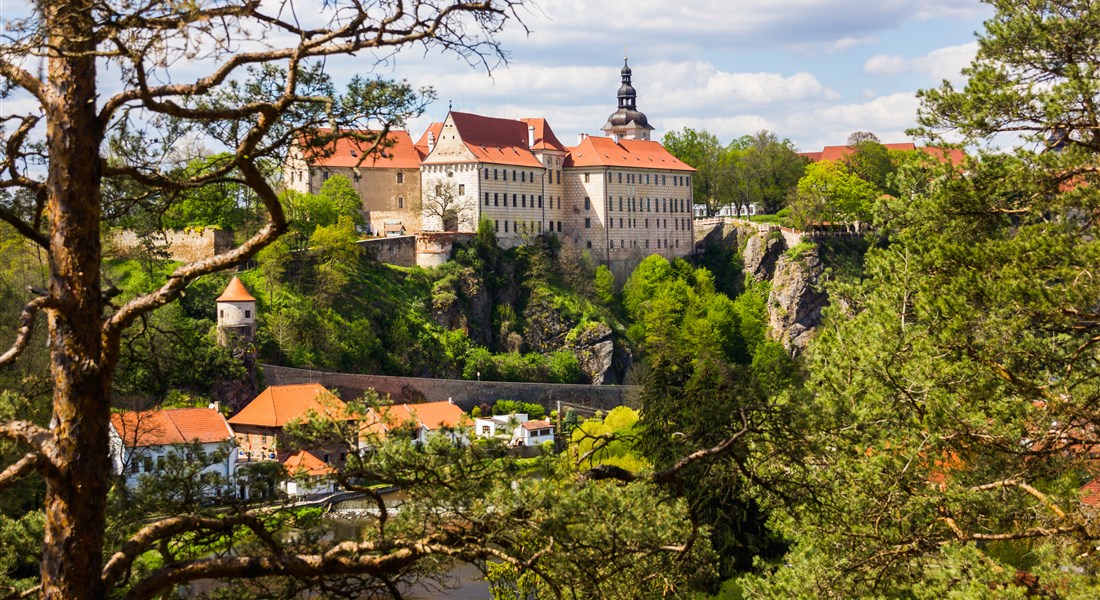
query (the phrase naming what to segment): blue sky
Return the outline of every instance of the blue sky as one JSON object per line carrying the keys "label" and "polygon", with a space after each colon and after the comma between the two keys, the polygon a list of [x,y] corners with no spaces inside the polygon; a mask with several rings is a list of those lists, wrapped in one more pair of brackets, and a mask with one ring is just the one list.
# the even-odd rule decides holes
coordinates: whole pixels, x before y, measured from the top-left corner
{"label": "blue sky", "polygon": [[[657,140],[666,132],[688,126],[714,132],[723,142],[766,128],[792,140],[803,151],[843,142],[852,130],[872,130],[885,142],[907,141],[904,131],[915,124],[916,90],[937,85],[944,78],[960,81],[958,71],[970,61],[976,49],[975,34],[993,11],[976,0],[849,0],[685,0],[675,3],[659,0],[546,0],[522,14],[529,33],[513,22],[500,37],[510,62],[487,73],[451,56],[409,49],[374,69],[374,73],[434,87],[439,97],[424,116],[408,126],[418,136],[430,121],[443,119],[450,101],[455,109],[508,118],[545,116],[564,143],[572,146],[579,133],[597,133],[614,108],[624,48],[629,55],[640,109],[648,115]],[[331,62],[337,80],[365,64],[362,60]]]}

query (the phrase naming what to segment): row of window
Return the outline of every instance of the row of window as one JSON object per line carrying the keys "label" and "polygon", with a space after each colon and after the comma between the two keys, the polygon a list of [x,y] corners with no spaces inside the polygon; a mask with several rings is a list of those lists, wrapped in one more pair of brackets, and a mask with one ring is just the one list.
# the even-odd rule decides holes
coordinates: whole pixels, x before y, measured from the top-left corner
{"label": "row of window", "polygon": [[[665,186],[669,180],[668,176],[664,174],[634,173],[627,172],[626,174],[626,184],[660,185]],[[685,176],[675,175],[671,177],[672,185],[678,187],[690,186],[690,176]],[[624,172],[617,172],[617,184],[624,184]],[[591,183],[591,173],[584,173],[584,183]]]}
{"label": "row of window", "polygon": [[[658,249],[662,248],[667,249],[675,247],[676,248],[680,248],[680,240],[678,239],[673,240],[663,239],[656,240]],[[630,248],[638,248],[638,240],[630,240]],[[626,247],[625,240],[619,239],[619,243],[618,248],[622,249]],[[616,248],[615,240],[609,240],[609,248],[612,249]],[[644,248],[648,249],[650,247],[649,240],[645,238],[644,243]],[[676,244],[669,244],[674,241]],[[592,246],[589,242],[589,248]]]}
{"label": "row of window", "polygon": [[[675,230],[688,230],[688,219],[684,218],[677,218],[673,220]],[[655,227],[668,229],[668,218],[663,219],[655,219]],[[637,218],[631,218],[625,220],[625,225],[631,227],[637,227]],[[609,229],[615,228],[615,218],[609,218],[607,222]],[[591,228],[592,219],[589,217],[585,217],[585,229]],[[620,217],[618,220],[618,228],[624,228],[624,218]],[[649,229],[649,218],[644,218],[644,228]]]}
{"label": "row of window", "polygon": [[[494,220],[494,227],[496,232],[510,233],[510,231],[514,233],[527,232],[534,232],[543,233],[543,226],[542,222],[532,221],[506,221]],[[562,232],[562,221],[548,221],[547,232],[555,232],[555,222],[556,224],[556,232]],[[511,223],[511,231],[509,228],[509,223]],[[503,230],[500,229],[503,224]]]}
{"label": "row of window", "polygon": [[[527,194],[522,194],[518,195],[519,200],[517,205],[517,194],[512,194],[512,207],[521,207],[526,208],[528,203],[528,198]],[[492,206],[500,206],[500,196],[503,196],[503,206],[508,206],[508,194],[503,194],[494,192],[492,195]],[[542,195],[537,195],[537,207],[536,204],[536,196],[532,194],[530,200],[531,208],[543,208],[543,199]],[[490,192],[484,192],[484,206],[490,206]],[[551,196],[550,204],[550,208],[554,208],[553,203],[553,199]],[[560,197],[558,200],[558,208],[560,208]]]}
{"label": "row of window", "polygon": [[[623,196],[618,196],[618,210],[630,212],[642,211],[651,212],[689,212],[690,208],[687,199],[679,198],[627,198],[625,204]],[[614,209],[613,199],[610,195],[607,200],[607,211],[610,212]],[[589,207],[589,203],[586,197],[586,211]]]}
{"label": "row of window", "polygon": [[[536,181],[536,172],[517,171],[513,169],[511,172],[511,181],[529,182],[528,180],[532,183]],[[492,168],[492,180],[498,180],[502,179],[508,181],[509,170]],[[547,171],[548,175],[548,184],[555,184],[555,172],[557,176],[556,184],[561,184],[561,171],[552,171]],[[483,168],[483,179],[490,180],[490,168]]]}

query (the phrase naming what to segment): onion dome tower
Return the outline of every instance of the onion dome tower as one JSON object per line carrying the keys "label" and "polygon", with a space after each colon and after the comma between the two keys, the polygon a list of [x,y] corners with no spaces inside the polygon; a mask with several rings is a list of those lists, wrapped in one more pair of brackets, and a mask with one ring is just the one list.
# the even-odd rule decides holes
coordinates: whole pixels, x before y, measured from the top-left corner
{"label": "onion dome tower", "polygon": [[256,300],[250,293],[238,277],[234,276],[222,294],[216,299],[218,315],[217,319],[218,341],[220,345],[250,346],[254,340],[256,329]]}
{"label": "onion dome tower", "polygon": [[650,140],[650,133],[654,128],[649,123],[645,114],[636,109],[636,91],[631,83],[632,72],[628,64],[628,59],[624,57],[624,66],[621,71],[622,82],[618,92],[618,109],[610,115],[607,122],[601,129],[607,136],[617,139],[627,139]]}

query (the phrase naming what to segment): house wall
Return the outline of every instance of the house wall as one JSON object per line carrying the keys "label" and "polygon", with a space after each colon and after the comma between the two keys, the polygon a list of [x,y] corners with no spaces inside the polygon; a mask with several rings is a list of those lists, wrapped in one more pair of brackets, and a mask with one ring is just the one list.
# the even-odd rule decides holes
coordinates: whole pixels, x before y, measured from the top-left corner
{"label": "house wall", "polygon": [[[165,460],[167,456],[182,449],[182,445],[152,446],[145,446],[132,449],[123,447],[123,442],[113,427],[110,432],[109,445],[113,470],[116,475],[123,475],[127,487],[135,487],[143,476],[155,476],[159,469],[159,461]],[[216,473],[231,482],[235,478],[238,455],[237,448],[231,448],[226,459],[203,469],[201,473]],[[220,450],[221,444],[212,442],[200,445],[205,454],[210,455]]]}

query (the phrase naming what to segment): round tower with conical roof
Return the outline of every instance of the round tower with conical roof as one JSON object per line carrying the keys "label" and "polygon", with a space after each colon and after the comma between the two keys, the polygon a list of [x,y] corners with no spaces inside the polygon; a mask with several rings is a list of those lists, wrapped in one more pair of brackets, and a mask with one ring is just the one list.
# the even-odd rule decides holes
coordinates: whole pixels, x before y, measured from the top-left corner
{"label": "round tower with conical roof", "polygon": [[217,318],[218,340],[222,346],[237,345],[244,347],[251,346],[255,336],[256,326],[256,300],[250,293],[238,277],[234,276],[227,286],[224,292],[216,299],[217,307]]}
{"label": "round tower with conical roof", "polygon": [[617,139],[627,139],[650,140],[650,132],[654,129],[649,123],[645,114],[637,110],[636,101],[637,92],[632,85],[632,72],[628,64],[628,58],[624,58],[624,66],[621,71],[622,82],[618,92],[618,103],[617,110],[610,115],[607,122],[601,129],[607,136]]}

